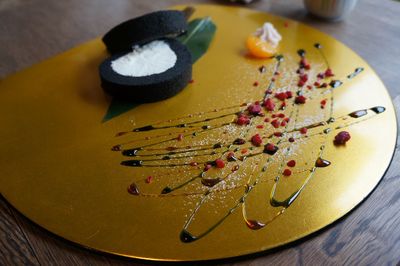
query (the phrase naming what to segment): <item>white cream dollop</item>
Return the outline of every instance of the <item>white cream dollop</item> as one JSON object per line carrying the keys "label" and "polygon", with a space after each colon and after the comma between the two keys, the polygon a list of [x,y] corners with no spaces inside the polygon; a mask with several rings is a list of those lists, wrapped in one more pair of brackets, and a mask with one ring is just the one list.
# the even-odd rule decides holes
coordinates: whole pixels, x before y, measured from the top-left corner
{"label": "white cream dollop", "polygon": [[281,35],[278,32],[275,28],[272,23],[267,22],[265,23],[264,23],[262,27],[258,28],[255,32],[254,35],[258,37],[263,41],[270,43],[273,47],[277,47],[279,43],[282,39]]}
{"label": "white cream dollop", "polygon": [[162,73],[173,67],[176,63],[177,57],[175,53],[165,41],[156,40],[140,47],[136,46],[133,47],[133,51],[112,61],[111,64],[112,69],[117,73],[123,76],[140,77],[156,74]]}

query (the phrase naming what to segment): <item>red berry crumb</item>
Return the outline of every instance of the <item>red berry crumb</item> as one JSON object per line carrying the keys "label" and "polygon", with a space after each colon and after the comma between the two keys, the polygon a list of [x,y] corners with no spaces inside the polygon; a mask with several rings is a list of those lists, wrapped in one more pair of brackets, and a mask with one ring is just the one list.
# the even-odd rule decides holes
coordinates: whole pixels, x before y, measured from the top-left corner
{"label": "red berry crumb", "polygon": [[334,75],[333,71],[329,68],[327,69],[326,69],[325,73],[324,73],[326,77],[330,77],[334,76]]}
{"label": "red berry crumb", "polygon": [[254,135],[251,139],[251,141],[253,145],[258,147],[261,146],[262,142],[262,139],[260,135],[258,134]]}
{"label": "red berry crumb", "polygon": [[275,105],[273,101],[269,98],[267,98],[264,102],[264,104],[263,104],[266,110],[269,111],[273,111],[275,107]]}
{"label": "red berry crumb", "polygon": [[286,176],[290,176],[292,174],[291,170],[287,169],[286,168],[283,172],[283,175]]}
{"label": "red berry crumb", "polygon": [[184,135],[183,134],[179,134],[177,138],[178,141],[181,141],[183,139]]}
{"label": "red berry crumb", "polygon": [[289,97],[287,96],[286,92],[279,92],[281,93],[276,93],[275,96],[276,98],[282,101],[283,101]]}
{"label": "red berry crumb", "polygon": [[190,166],[197,166],[199,164],[196,162],[192,162],[191,161]]}
{"label": "red berry crumb", "polygon": [[153,177],[152,176],[148,176],[145,181],[147,183],[151,183],[153,181]]}
{"label": "red berry crumb", "polygon": [[282,135],[282,133],[280,132],[274,132],[273,135],[277,137],[281,137]]}
{"label": "red berry crumb", "polygon": [[286,121],[282,121],[280,124],[281,128],[282,127],[286,126],[287,122]]}
{"label": "red berry crumb", "polygon": [[293,97],[292,91],[286,91],[286,95],[288,99]]}
{"label": "red berry crumb", "polygon": [[257,103],[255,103],[250,105],[249,105],[247,109],[250,114],[255,115],[259,115],[262,110],[261,106]]}
{"label": "red berry crumb", "polygon": [[280,124],[281,123],[277,120],[279,119],[276,119],[272,121],[271,124],[274,128],[279,128]]}
{"label": "red berry crumb", "polygon": [[249,149],[245,148],[241,150],[241,153],[244,154],[248,152],[248,150]]}
{"label": "red berry crumb", "polygon": [[298,96],[295,98],[295,103],[298,104],[305,104],[306,100],[306,99],[307,98],[302,95]]}
{"label": "red berry crumb", "polygon": [[264,122],[268,122],[266,123],[270,122],[270,117],[269,119],[268,117],[264,119]]}
{"label": "red berry crumb", "polygon": [[236,120],[236,124],[241,125],[246,125],[250,123],[250,118],[248,116],[244,114],[240,114]]}
{"label": "red berry crumb", "polygon": [[265,128],[264,127],[264,125],[257,125],[256,128],[261,129]]}
{"label": "red berry crumb", "polygon": [[350,140],[351,136],[350,136],[349,132],[345,131],[343,131],[339,132],[335,137],[334,142],[335,145],[343,145]]}
{"label": "red berry crumb", "polygon": [[296,165],[296,161],[295,160],[291,160],[287,162],[287,166],[290,167],[294,167]]}
{"label": "red berry crumb", "polygon": [[322,99],[324,100],[321,100],[320,104],[322,109],[324,109],[325,106],[327,102],[327,99]]}
{"label": "red berry crumb", "polygon": [[306,134],[307,132],[307,128],[303,127],[305,128],[301,128],[300,131],[301,134]]}
{"label": "red berry crumb", "polygon": [[258,81],[256,81],[253,83],[253,87],[254,85],[255,87],[259,85]]}
{"label": "red berry crumb", "polygon": [[216,167],[219,168],[224,168],[225,166],[225,164],[223,160],[221,159],[216,159],[215,162]]}

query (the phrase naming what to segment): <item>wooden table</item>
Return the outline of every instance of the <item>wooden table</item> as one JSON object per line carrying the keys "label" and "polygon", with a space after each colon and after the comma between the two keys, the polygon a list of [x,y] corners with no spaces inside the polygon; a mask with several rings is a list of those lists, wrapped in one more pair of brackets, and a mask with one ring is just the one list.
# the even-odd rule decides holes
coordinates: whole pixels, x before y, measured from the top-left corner
{"label": "wooden table", "polygon": [[[38,0],[0,0],[0,78],[13,73],[104,33],[119,22],[147,12],[183,2],[176,0],[78,0],[60,1]],[[216,262],[216,264],[239,265],[290,265],[295,264],[324,265],[343,264],[396,265],[400,260],[400,146],[397,150],[391,165],[384,178],[377,188],[364,203],[334,225],[288,247],[263,254],[239,259]],[[266,0],[256,2],[249,7],[302,21],[332,35],[350,47],[369,62],[383,80],[395,102],[396,109],[400,111],[400,3],[390,0],[360,0],[356,9],[346,21],[334,23],[320,21],[307,15],[300,0]],[[143,265],[142,261],[122,259],[82,249],[49,233],[30,222],[20,214],[1,197],[0,202],[0,264],[9,265],[21,264],[44,265],[98,265],[103,264],[128,265]],[[192,0],[192,2],[212,3],[216,1],[206,0]],[[219,0],[219,4],[229,1]]]}

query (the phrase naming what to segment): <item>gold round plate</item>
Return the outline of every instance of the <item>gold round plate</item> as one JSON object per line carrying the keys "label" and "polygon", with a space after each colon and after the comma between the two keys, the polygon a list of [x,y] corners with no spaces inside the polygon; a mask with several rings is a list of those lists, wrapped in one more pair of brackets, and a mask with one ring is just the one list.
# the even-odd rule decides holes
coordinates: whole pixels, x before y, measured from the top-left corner
{"label": "gold round plate", "polygon": [[[390,98],[382,82],[366,62],[344,45],[329,36],[298,22],[248,9],[208,5],[198,5],[193,18],[210,16],[217,26],[217,32],[208,52],[194,65],[193,82],[177,96],[161,102],[141,105],[106,122],[102,122],[111,100],[101,90],[97,65],[108,56],[100,39],[93,40],[0,81],[0,144],[1,193],[17,209],[31,220],[55,234],[80,245],[104,252],[135,258],[170,261],[206,260],[233,257],[267,250],[304,237],[330,224],[350,211],[372,191],[384,174],[392,158],[396,139],[396,118]],[[274,92],[285,90],[298,91],[298,49],[304,49],[311,66],[308,84],[312,85],[318,73],[326,69],[325,56],[335,74],[331,79],[343,81],[340,87],[301,89],[307,100],[306,104],[293,104],[293,98],[287,100],[287,109],[273,113],[282,113],[291,120],[277,129],[263,119],[272,115],[265,111],[266,117],[253,117],[249,126],[239,126],[234,123],[235,115],[197,123],[192,122],[246,109],[239,104],[250,103],[262,98],[277,65],[277,59],[257,60],[246,55],[245,38],[266,21],[272,22],[283,37],[278,52],[285,57],[272,88]],[[272,157],[247,141],[256,133],[268,136],[262,141],[279,144],[279,151]],[[238,161],[227,162],[222,148],[214,147],[216,154],[212,155],[209,146],[229,144],[238,137],[245,138],[246,144],[225,148],[234,150]],[[225,160],[225,168],[213,167],[201,177],[204,161],[220,158]],[[169,139],[173,139],[141,149],[136,156],[125,156],[111,148],[125,150]],[[334,136],[341,130],[349,131],[351,138],[347,145],[333,145]],[[156,130],[116,134],[149,124],[167,128]],[[147,166],[133,167],[121,165],[121,161],[136,159]],[[314,168],[315,160],[320,157],[332,163],[326,168]],[[136,183],[139,195],[129,194],[126,188]],[[185,239],[199,237],[194,241],[185,244],[179,239],[183,229]],[[203,147],[204,157],[200,151],[189,152],[185,146]],[[168,155],[187,157],[165,159],[166,147],[175,152]],[[346,77],[360,67],[365,69],[352,79]],[[355,118],[349,115],[356,110],[364,110],[361,117]],[[197,166],[188,165],[169,167],[171,163],[180,164],[199,162]],[[387,109],[381,113],[372,111],[377,105]],[[285,166],[288,160],[296,160],[296,167]],[[284,169],[291,170],[292,176],[282,176]],[[301,127],[309,127],[306,134],[299,133]],[[313,46],[317,42],[324,46],[320,51]],[[277,131],[284,133],[282,137],[270,136]],[[261,65],[265,65],[265,74],[258,71]],[[328,104],[321,109],[321,102],[325,98]],[[185,123],[187,127],[168,127]],[[161,194],[167,186],[172,192]],[[164,165],[159,167],[147,167],[151,164]],[[157,153],[163,155],[142,156]],[[296,141],[288,142],[290,136]],[[282,102],[274,98],[277,105]]]}

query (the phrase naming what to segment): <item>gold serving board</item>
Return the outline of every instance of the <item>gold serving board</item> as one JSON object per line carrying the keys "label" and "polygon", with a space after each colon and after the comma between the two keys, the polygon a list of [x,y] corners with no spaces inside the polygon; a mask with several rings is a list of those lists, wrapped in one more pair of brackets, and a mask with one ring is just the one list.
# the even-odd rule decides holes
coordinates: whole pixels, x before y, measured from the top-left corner
{"label": "gold serving board", "polygon": [[[135,258],[170,261],[187,261],[226,258],[264,251],[304,237],[330,224],[350,211],[372,191],[384,174],[392,158],[396,139],[396,118],[390,98],[380,79],[362,58],[333,38],[298,22],[249,9],[208,5],[198,5],[192,18],[210,16],[217,26],[217,32],[208,52],[193,66],[193,83],[176,96],[160,102],[141,105],[106,122],[102,121],[112,100],[101,90],[97,67],[108,55],[100,39],[93,40],[0,81],[0,148],[0,192],[14,207],[34,222],[55,234],[83,246],[104,252]],[[277,58],[261,60],[249,57],[244,46],[246,37],[266,21],[272,22],[283,37],[279,52],[285,59],[278,64]],[[235,112],[245,111],[247,105],[263,98],[270,83],[273,93],[291,90],[295,95],[286,101],[286,110],[271,112],[263,110],[264,117],[254,116],[249,125],[237,126]],[[310,89],[304,86],[300,91],[307,99],[306,104],[294,104],[298,90],[299,49],[304,49],[311,68],[308,72]],[[327,69],[324,55],[335,76],[323,81],[339,80],[344,83],[337,87],[315,88],[313,83],[318,73]],[[274,155],[263,152],[263,146],[256,147],[248,140],[258,132],[262,137],[263,145],[270,142],[280,148]],[[334,135],[343,130],[351,133],[351,140],[344,145],[333,145]],[[204,165],[218,158],[224,159],[225,168],[212,167],[205,173]],[[264,118],[285,120],[279,114],[289,118],[287,124],[275,128]],[[332,163],[326,167],[314,167],[319,157]],[[163,128],[136,132],[131,130],[148,125]],[[238,161],[227,162],[226,155],[233,151]],[[233,144],[237,138],[245,139],[245,145]],[[289,160],[296,160],[295,168],[285,165]],[[357,68],[364,68],[362,72],[349,77]],[[282,103],[271,94],[270,98],[278,105]],[[273,80],[275,70],[278,65],[280,74]],[[282,175],[285,169],[292,171],[290,176]],[[308,128],[306,135],[299,132],[302,127]],[[371,108],[379,106],[385,108],[384,112]],[[321,43],[322,49],[315,48],[314,43]],[[321,108],[324,98],[328,104]],[[272,135],[279,131],[283,136]]]}

